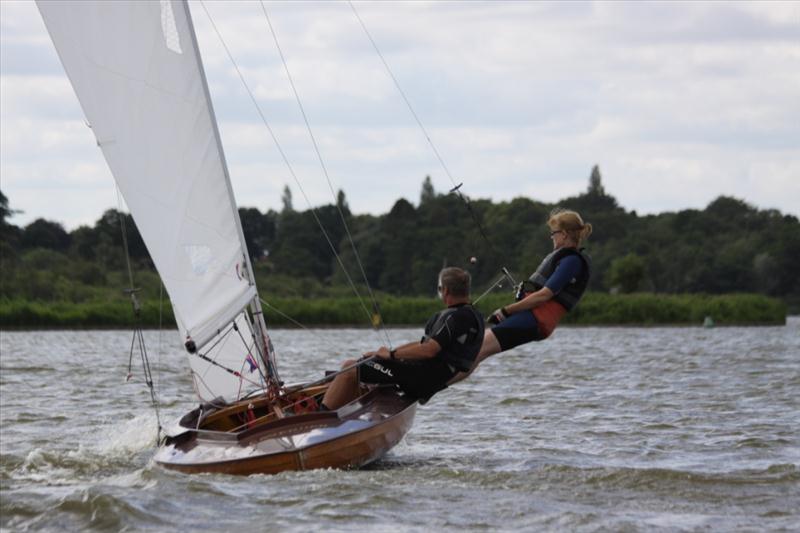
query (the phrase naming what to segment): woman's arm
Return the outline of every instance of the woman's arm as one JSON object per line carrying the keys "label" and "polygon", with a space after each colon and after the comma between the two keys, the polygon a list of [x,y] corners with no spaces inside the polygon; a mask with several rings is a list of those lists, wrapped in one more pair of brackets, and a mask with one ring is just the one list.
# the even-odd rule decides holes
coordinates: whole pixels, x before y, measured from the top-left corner
{"label": "woman's arm", "polygon": [[505,310],[509,315],[519,312],[532,309],[539,306],[553,298],[554,294],[552,290],[544,286],[543,288],[526,296],[524,299],[505,306]]}
{"label": "woman's arm", "polygon": [[504,306],[508,315],[535,308],[550,300],[566,286],[570,281],[578,276],[583,266],[582,261],[575,255],[571,255],[561,260],[558,264],[555,270],[547,280],[544,288],[530,294],[520,301]]}

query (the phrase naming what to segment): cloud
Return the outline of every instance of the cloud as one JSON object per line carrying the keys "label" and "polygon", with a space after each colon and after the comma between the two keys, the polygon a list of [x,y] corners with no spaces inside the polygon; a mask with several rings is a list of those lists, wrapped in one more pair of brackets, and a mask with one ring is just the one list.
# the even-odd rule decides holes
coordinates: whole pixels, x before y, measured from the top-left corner
{"label": "cloud", "polygon": [[[721,194],[738,196],[760,205],[800,215],[800,149],[800,47],[797,40],[800,3],[764,2],[706,2],[356,2],[358,11],[451,173],[469,196],[507,200],[523,194],[549,203],[584,190],[592,164],[600,164],[606,188],[624,207],[646,213],[702,206]],[[317,2],[265,4],[334,185],[344,189],[355,212],[385,212],[399,196],[416,202],[424,175],[431,175],[438,191],[453,186],[347,3]],[[29,217],[44,216],[73,225],[83,215],[50,205],[40,212],[32,187],[58,187],[85,172],[87,183],[69,181],[71,187],[98,187],[95,217],[112,204],[97,180],[103,180],[102,160],[35,8],[29,3],[0,2],[2,14],[1,168],[4,194]],[[259,2],[205,2],[208,9],[312,203],[331,202],[328,188]],[[300,194],[199,2],[190,4],[238,202],[263,208],[279,208],[283,183],[294,188],[296,206],[303,205]]]}

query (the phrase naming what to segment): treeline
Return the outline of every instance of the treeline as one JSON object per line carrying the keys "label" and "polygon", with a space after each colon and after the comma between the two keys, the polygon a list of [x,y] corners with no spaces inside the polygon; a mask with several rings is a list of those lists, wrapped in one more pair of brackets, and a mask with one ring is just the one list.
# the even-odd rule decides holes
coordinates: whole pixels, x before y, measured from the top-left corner
{"label": "treeline", "polygon": [[[424,180],[417,205],[400,198],[386,215],[353,215],[341,191],[337,203],[303,211],[293,209],[290,189],[285,188],[282,211],[240,208],[242,224],[261,292],[274,297],[343,296],[348,293],[347,280],[330,246],[338,253],[351,278],[361,284],[362,275],[340,217],[348,224],[369,285],[385,294],[430,296],[435,293],[435,275],[443,265],[461,265],[473,273],[475,292],[481,292],[498,278],[504,266],[520,279],[528,275],[552,246],[545,222],[554,207],[576,209],[595,229],[587,245],[595,266],[591,291],[712,294],[733,293],[757,293],[781,298],[794,311],[800,310],[800,290],[796,262],[800,254],[800,223],[796,217],[773,210],[761,210],[737,198],[719,197],[702,210],[691,209],[645,216],[624,209],[604,189],[599,169],[593,168],[586,191],[553,204],[522,198],[499,203],[435,191],[429,177]],[[121,288],[128,286],[121,225],[125,228],[137,284],[151,298],[158,295],[159,283],[146,249],[131,217],[109,209],[92,227],[82,226],[68,233],[58,222],[39,219],[22,228],[8,223],[12,210],[7,197],[1,196],[0,226],[2,261],[0,298],[11,301],[92,301],[118,295]],[[328,239],[321,232],[317,220],[324,226]]]}

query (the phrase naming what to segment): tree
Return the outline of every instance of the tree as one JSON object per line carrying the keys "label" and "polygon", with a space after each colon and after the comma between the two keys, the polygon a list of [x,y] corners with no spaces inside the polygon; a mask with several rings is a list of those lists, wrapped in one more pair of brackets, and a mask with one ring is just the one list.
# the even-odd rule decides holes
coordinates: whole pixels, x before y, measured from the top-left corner
{"label": "tree", "polygon": [[17,246],[21,231],[18,227],[7,222],[7,218],[16,213],[21,212],[10,208],[8,199],[0,190],[0,255],[4,258],[8,258],[16,254],[14,251]]}
{"label": "tree", "polygon": [[289,213],[294,212],[292,197],[292,192],[288,185],[285,185],[283,191],[282,198],[282,202],[283,206],[282,213]]}
{"label": "tree", "polygon": [[255,262],[266,254],[274,240],[275,236],[275,219],[268,214],[262,214],[257,208],[240,208],[238,209],[247,248],[252,261]]}
{"label": "tree", "polygon": [[420,205],[427,203],[432,200],[436,198],[436,194],[430,177],[428,174],[423,181],[420,196]]}
{"label": "tree", "polygon": [[602,181],[600,170],[598,165],[594,165],[591,172],[587,194],[592,195],[605,196],[605,191],[601,179]]}
{"label": "tree", "polygon": [[753,271],[755,275],[755,282],[758,290],[767,294],[774,294],[780,283],[780,272],[778,263],[768,252],[762,252],[755,256],[753,263]]}
{"label": "tree", "polygon": [[44,248],[59,251],[65,251],[69,248],[70,242],[70,236],[59,223],[49,221],[39,218],[24,228],[20,240],[21,247],[29,249],[37,248]]}
{"label": "tree", "polygon": [[[131,259],[150,261],[149,254],[139,231],[131,215],[112,209],[107,209],[95,225],[94,230],[97,234],[97,243],[105,245],[103,254],[109,254],[111,249],[106,246],[116,246],[120,255],[124,260],[126,252]],[[127,240],[127,251],[125,247],[125,240]],[[123,239],[123,232],[126,238]],[[105,257],[101,255],[97,257]]]}
{"label": "tree", "polygon": [[639,256],[634,253],[630,253],[625,256],[617,259],[613,261],[606,275],[606,282],[610,287],[615,288],[624,293],[630,293],[640,289],[645,276],[645,261]]}
{"label": "tree", "polygon": [[382,238],[381,247],[376,251],[382,254],[384,266],[379,279],[379,289],[396,293],[406,293],[411,290],[413,280],[411,270],[415,253],[420,253],[421,242],[416,233],[420,231],[420,226],[417,222],[417,212],[413,205],[404,199],[400,199],[394,205],[389,213],[381,217],[380,226],[380,234]]}
{"label": "tree", "polygon": [[350,212],[348,203],[346,199],[345,194],[343,190],[339,189],[337,196],[336,204],[338,209],[342,214],[344,216],[349,216]]}
{"label": "tree", "polygon": [[7,197],[0,191],[0,226],[6,226],[6,219],[16,212],[16,211],[9,208],[9,201]]}
{"label": "tree", "polygon": [[72,255],[85,260],[94,260],[96,257],[96,247],[98,243],[98,233],[92,228],[88,226],[81,226],[70,232]]}

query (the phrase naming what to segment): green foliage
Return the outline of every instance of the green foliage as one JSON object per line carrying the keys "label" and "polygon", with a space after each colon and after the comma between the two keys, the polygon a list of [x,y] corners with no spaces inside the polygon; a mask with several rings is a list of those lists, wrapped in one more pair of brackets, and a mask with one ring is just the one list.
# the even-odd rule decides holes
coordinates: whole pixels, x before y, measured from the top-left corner
{"label": "green foliage", "polygon": [[293,203],[292,194],[291,190],[288,185],[285,185],[283,190],[282,197],[282,214],[289,213],[294,211]]}
{"label": "green foliage", "polygon": [[95,301],[79,303],[68,301],[49,302],[10,300],[0,300],[0,327],[7,328],[66,328],[131,327],[138,324],[148,327],[156,327],[161,324],[165,327],[175,328],[173,312],[167,300],[162,307],[159,302],[147,301],[142,304],[141,315],[138,320],[133,314],[130,302],[123,299],[109,301]]}
{"label": "green foliage", "polygon": [[615,288],[624,293],[631,293],[639,290],[643,283],[646,265],[644,260],[636,254],[631,252],[623,257],[614,260],[606,274],[606,284],[610,287]]}
{"label": "green foliage", "polygon": [[[600,293],[589,293],[575,310],[565,317],[564,323],[580,325],[702,325],[705,316],[712,316],[717,325],[760,324],[785,324],[786,306],[778,300],[759,295],[745,294],[717,296],[695,295],[661,295],[647,294],[611,295]],[[0,327],[130,327],[137,323],[128,300],[120,296],[109,300],[78,303],[63,301],[46,302],[2,299],[0,303]],[[369,302],[360,302],[356,297],[326,297],[314,298],[269,298],[263,309],[268,325],[295,327],[295,321],[306,326],[331,325],[369,325],[372,311]],[[390,326],[404,325],[422,327],[431,314],[441,309],[442,305],[436,298],[410,297],[399,298],[389,295],[379,295],[379,305],[383,322]],[[162,307],[158,299],[143,300],[140,324],[150,327],[175,327],[174,319],[169,302],[165,300]],[[493,294],[480,301],[478,308],[486,315],[512,300],[509,294]]]}
{"label": "green foliage", "polygon": [[[256,281],[264,297],[307,299],[328,298],[340,302],[353,297],[350,280],[364,299],[369,292],[361,274],[362,267],[371,288],[379,295],[388,317],[417,316],[408,309],[430,309],[421,303],[393,308],[390,297],[416,295],[427,301],[435,292],[436,275],[443,266],[462,266],[471,272],[475,294],[480,294],[498,279],[501,267],[507,267],[518,280],[528,276],[552,247],[545,220],[556,205],[520,198],[498,203],[448,194],[437,194],[429,177],[422,184],[419,206],[400,198],[388,213],[379,216],[350,214],[344,193],[337,195],[337,203],[297,212],[291,205],[291,190],[284,189],[284,211],[264,213],[255,208],[240,208],[243,232],[254,264]],[[683,321],[684,309],[664,294],[704,293],[703,302],[712,302],[714,295],[737,292],[759,293],[780,298],[796,313],[800,308],[800,286],[796,263],[800,253],[800,223],[796,217],[771,210],[760,210],[736,198],[720,197],[703,210],[689,209],[677,212],[643,216],[624,210],[603,186],[599,168],[594,167],[585,193],[559,201],[558,206],[576,209],[595,229],[586,247],[594,262],[590,290],[600,293],[617,286],[622,292],[649,291],[658,300],[638,299],[640,294],[629,294],[633,300],[609,300],[611,309],[596,310],[611,323],[632,320]],[[144,301],[157,301],[160,289],[159,279],[131,216],[108,209],[92,227],[82,226],[68,233],[57,223],[39,220],[22,229],[6,222],[12,211],[5,196],[0,196],[0,299],[18,302],[100,302],[128,306],[121,289],[128,287],[122,231],[124,224],[136,280]],[[366,324],[365,313],[340,310],[344,304],[332,303],[308,311],[312,324],[329,316],[359,324]],[[359,259],[348,241],[340,218],[340,209],[354,238]],[[577,317],[585,315],[596,295],[580,306]],[[651,306],[664,306],[662,315],[650,313]],[[346,272],[341,269],[333,251],[337,252]],[[326,230],[327,238],[321,233],[317,219]]]}
{"label": "green foliage", "polygon": [[672,295],[645,293],[621,295],[610,295],[599,293],[589,293],[574,311],[565,317],[565,323],[588,325],[610,325],[633,324],[637,325],[678,324],[702,325],[705,316],[711,316],[717,325],[760,324],[785,324],[786,316],[786,304],[777,299],[755,294],[736,294],[711,296],[702,294],[692,294]]}
{"label": "green foliage", "polygon": [[436,196],[435,190],[432,183],[430,176],[426,176],[423,182],[420,195],[420,206],[430,201],[435,200]]}
{"label": "green foliage", "polygon": [[241,221],[246,244],[252,262],[257,262],[268,253],[270,245],[274,242],[276,230],[277,214],[271,211],[265,214],[254,208],[239,208],[239,214]]}
{"label": "green foliage", "polygon": [[20,245],[24,248],[33,248],[38,247],[61,251],[66,251],[70,245],[70,236],[64,229],[62,225],[39,218],[24,228],[20,237]]}

